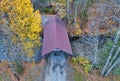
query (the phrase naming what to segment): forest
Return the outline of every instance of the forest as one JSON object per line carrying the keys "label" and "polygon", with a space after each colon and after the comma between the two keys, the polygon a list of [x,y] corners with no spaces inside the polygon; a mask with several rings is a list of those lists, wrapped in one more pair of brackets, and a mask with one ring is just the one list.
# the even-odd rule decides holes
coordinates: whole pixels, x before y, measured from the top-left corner
{"label": "forest", "polygon": [[[0,81],[120,81],[120,0],[0,0]],[[69,40],[73,54],[69,56],[70,55],[63,52],[55,52],[55,54],[58,53],[58,55],[54,57],[54,52],[49,53],[45,56],[42,56],[42,50],[44,38],[45,24],[50,20],[52,16],[56,16],[60,18],[66,26],[66,31],[68,34]],[[49,41],[51,40],[46,40]]]}

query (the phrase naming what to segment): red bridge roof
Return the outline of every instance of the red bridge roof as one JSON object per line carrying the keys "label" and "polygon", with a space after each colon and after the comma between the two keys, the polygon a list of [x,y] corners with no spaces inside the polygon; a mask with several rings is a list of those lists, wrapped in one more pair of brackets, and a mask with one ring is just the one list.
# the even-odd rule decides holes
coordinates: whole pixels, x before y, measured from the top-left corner
{"label": "red bridge roof", "polygon": [[42,56],[43,56],[55,50],[55,49],[59,49],[69,54],[72,54],[71,46],[69,40],[65,24],[61,21],[63,20],[60,20],[60,18],[56,16],[51,16],[51,17],[46,24],[44,28],[44,34],[43,43],[42,52]]}

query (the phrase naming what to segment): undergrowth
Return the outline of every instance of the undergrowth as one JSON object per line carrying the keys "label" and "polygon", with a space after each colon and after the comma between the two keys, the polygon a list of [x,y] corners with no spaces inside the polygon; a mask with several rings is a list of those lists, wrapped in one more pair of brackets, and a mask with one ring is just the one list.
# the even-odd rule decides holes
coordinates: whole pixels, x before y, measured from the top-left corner
{"label": "undergrowth", "polygon": [[83,78],[81,74],[76,70],[74,72],[74,80],[77,81],[83,81]]}
{"label": "undergrowth", "polygon": [[72,60],[73,64],[79,64],[83,67],[82,68],[86,74],[89,74],[91,67],[90,62],[87,58],[79,56],[77,57],[73,57]]}

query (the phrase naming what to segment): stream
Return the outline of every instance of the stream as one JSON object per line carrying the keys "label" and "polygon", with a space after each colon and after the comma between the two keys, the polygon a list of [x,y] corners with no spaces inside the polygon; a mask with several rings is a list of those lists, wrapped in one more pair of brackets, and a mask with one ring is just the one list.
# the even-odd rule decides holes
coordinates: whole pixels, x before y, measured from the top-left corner
{"label": "stream", "polygon": [[46,75],[45,81],[66,81],[66,76],[65,65],[66,61],[65,56],[63,52],[55,52],[51,53],[48,59],[48,63]]}

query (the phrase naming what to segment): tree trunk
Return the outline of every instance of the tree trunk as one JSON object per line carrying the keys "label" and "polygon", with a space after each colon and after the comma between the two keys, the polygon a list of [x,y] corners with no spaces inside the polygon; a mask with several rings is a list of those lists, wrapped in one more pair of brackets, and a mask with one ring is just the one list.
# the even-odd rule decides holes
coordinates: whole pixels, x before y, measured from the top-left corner
{"label": "tree trunk", "polygon": [[76,27],[76,23],[77,15],[78,3],[76,1],[74,4],[75,11],[74,14],[75,12],[74,17],[74,27]]}
{"label": "tree trunk", "polygon": [[109,56],[102,70],[101,75],[105,76],[104,75],[105,73],[109,63],[112,56],[112,54],[116,46],[117,40],[118,42],[120,30],[118,30],[114,43],[114,44],[109,54]]}
{"label": "tree trunk", "polygon": [[68,22],[68,26],[70,23],[70,1],[68,0],[66,1],[67,5],[67,14]]}
{"label": "tree trunk", "polygon": [[120,56],[117,60],[110,68],[106,73],[104,76],[106,77],[110,72],[120,61]]}
{"label": "tree trunk", "polygon": [[120,51],[120,46],[117,51],[113,57],[111,61],[112,62],[110,62],[108,67],[110,67],[119,53]]}

